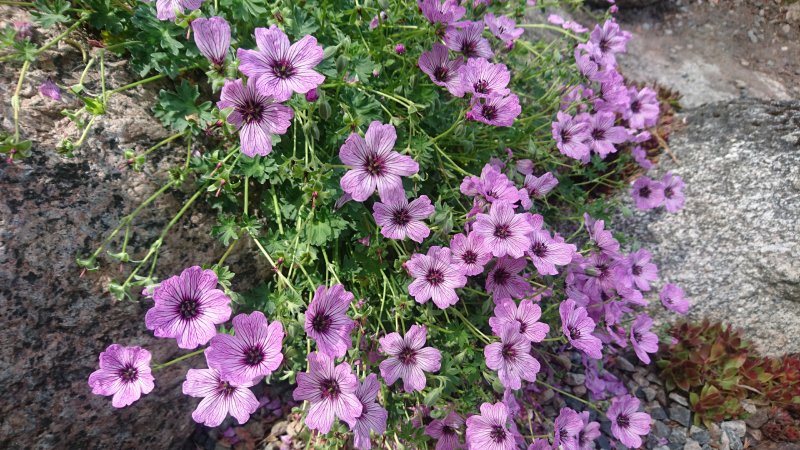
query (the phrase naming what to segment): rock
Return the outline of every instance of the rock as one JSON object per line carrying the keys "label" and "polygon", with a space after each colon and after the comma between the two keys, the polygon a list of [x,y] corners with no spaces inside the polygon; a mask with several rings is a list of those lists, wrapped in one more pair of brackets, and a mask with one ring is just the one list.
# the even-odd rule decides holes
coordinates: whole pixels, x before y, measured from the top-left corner
{"label": "rock", "polygon": [[730,450],[743,450],[743,444],[741,439],[735,432],[730,429],[723,429],[723,436],[727,436],[729,443]]}
{"label": "rock", "polygon": [[786,14],[786,18],[787,22],[791,23],[800,24],[800,3],[796,2],[788,6]]}
{"label": "rock", "polygon": [[587,388],[583,385],[579,385],[572,388],[573,394],[580,397],[584,396],[587,392]]}
{"label": "rock", "polygon": [[628,372],[635,372],[635,366],[627,359],[621,356],[617,356],[615,360],[615,366],[621,370]]}
{"label": "rock", "polygon": [[758,441],[764,440],[763,439],[763,433],[761,430],[757,429],[748,429],[747,435],[753,440]]}
{"label": "rock", "polygon": [[736,420],[732,421],[726,421],[721,423],[720,426],[723,431],[727,431],[731,432],[735,435],[740,438],[744,438],[746,431],[746,425],[745,421],[741,420]]}
{"label": "rock", "polygon": [[740,402],[740,404],[744,411],[750,414],[754,414],[757,410],[757,407],[752,401],[745,399]]}
{"label": "rock", "polygon": [[669,417],[673,420],[686,427],[690,426],[691,420],[691,413],[689,409],[685,407],[675,404],[669,407]]}
{"label": "rock", "polygon": [[684,445],[683,449],[686,450],[702,450],[701,444],[692,439],[687,439],[686,443]]}
{"label": "rock", "polygon": [[649,387],[644,387],[646,388],[642,388],[643,393],[645,398],[645,400],[649,402],[654,400],[657,394],[656,389]]}
{"label": "rock", "polygon": [[546,389],[539,394],[539,400],[542,405],[549,403],[554,397],[554,391],[551,389]]}
{"label": "rock", "polygon": [[565,380],[568,385],[573,386],[585,385],[586,378],[584,374],[574,373],[568,373]]}
{"label": "rock", "polygon": [[653,420],[666,420],[667,416],[666,411],[657,403],[655,403],[654,406],[649,405],[645,407],[645,411],[650,415]]}
{"label": "rock", "polygon": [[660,438],[667,438],[671,433],[671,429],[668,425],[661,421],[654,421],[652,426],[651,431],[655,437]]}
{"label": "rock", "polygon": [[756,410],[756,412],[747,417],[745,420],[746,425],[752,429],[760,429],[769,419],[769,411],[764,408]]}
{"label": "rock", "polygon": [[721,435],[722,433],[721,428],[717,424],[713,422],[709,424],[708,429],[709,434],[711,438],[711,440],[717,440],[721,439]]}
{"label": "rock", "polygon": [[634,373],[632,377],[635,382],[636,382],[638,386],[643,387],[649,386],[649,382],[646,378],[646,377],[639,373]]}
{"label": "rock", "polygon": [[687,429],[680,427],[673,429],[670,435],[669,440],[670,444],[678,444],[682,447],[687,440]]}
{"label": "rock", "polygon": [[280,420],[272,425],[270,434],[277,437],[287,433],[288,425],[289,427],[289,422],[285,420]]}
{"label": "rock", "polygon": [[[779,138],[796,131],[800,125],[800,101],[763,101],[745,99],[708,105],[685,112],[688,128],[674,136],[670,145],[680,164],[665,155],[656,172],[648,175],[658,178],[667,171],[680,175],[686,183],[686,206],[676,214],[669,214],[662,210],[636,211],[616,225],[619,231],[653,252],[653,258],[666,282],[676,283],[684,289],[693,303],[688,316],[693,319],[707,318],[733,324],[743,329],[745,338],[753,342],[760,351],[771,356],[800,352],[800,265],[796,264],[800,257],[800,196],[795,185],[800,186],[800,152],[795,145]],[[675,318],[672,314],[657,313],[657,321]],[[627,194],[623,201],[631,202]]]}
{"label": "rock", "polygon": [[687,398],[675,392],[673,392],[669,394],[668,398],[673,401],[683,406],[687,406],[688,408],[689,404]]}
{"label": "rock", "polygon": [[751,29],[747,31],[747,35],[751,42],[754,44],[758,43],[759,40],[754,30],[752,29]]}
{"label": "rock", "polygon": [[698,444],[703,445],[709,443],[711,439],[711,435],[707,429],[692,425],[689,430],[689,434],[692,440],[696,441]]}

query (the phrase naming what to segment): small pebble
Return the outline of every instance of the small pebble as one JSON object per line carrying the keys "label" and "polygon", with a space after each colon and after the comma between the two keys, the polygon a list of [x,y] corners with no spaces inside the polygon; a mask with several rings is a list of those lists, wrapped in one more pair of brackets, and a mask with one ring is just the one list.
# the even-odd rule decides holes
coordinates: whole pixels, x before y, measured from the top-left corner
{"label": "small pebble", "polygon": [[683,406],[677,405],[672,405],[669,409],[669,417],[673,420],[686,427],[688,427],[691,423],[691,413],[689,409]]}
{"label": "small pebble", "polygon": [[669,399],[683,406],[689,406],[689,404],[687,398],[677,393],[674,392],[669,394]]}

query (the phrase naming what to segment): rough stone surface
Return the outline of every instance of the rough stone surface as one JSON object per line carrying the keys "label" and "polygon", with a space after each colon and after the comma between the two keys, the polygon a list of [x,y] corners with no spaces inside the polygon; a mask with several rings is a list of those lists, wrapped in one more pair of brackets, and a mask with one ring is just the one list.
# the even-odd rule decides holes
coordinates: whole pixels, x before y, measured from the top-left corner
{"label": "rough stone surface", "polygon": [[800,243],[800,102],[765,102],[754,100],[740,100],[729,103],[709,105],[685,112],[686,129],[674,136],[670,147],[680,163],[665,156],[653,176],[657,177],[669,170],[679,175],[686,181],[686,207],[677,214],[668,214],[664,210],[636,211],[617,225],[623,232],[653,252],[663,282],[673,282],[681,286],[693,303],[690,316],[697,319],[706,317],[744,328],[746,337],[768,354],[777,355],[800,351]]}
{"label": "rough stone surface", "polygon": [[689,409],[679,405],[673,404],[669,409],[669,417],[673,420],[684,426],[688,427],[691,422],[691,413]]}

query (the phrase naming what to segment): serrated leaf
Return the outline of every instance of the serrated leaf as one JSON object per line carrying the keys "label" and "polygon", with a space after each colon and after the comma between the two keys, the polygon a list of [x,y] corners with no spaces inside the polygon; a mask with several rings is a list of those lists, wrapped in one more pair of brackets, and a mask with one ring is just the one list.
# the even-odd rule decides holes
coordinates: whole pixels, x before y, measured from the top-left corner
{"label": "serrated leaf", "polygon": [[158,103],[153,109],[154,115],[161,120],[164,125],[172,128],[178,131],[184,131],[192,125],[187,118],[194,118],[202,125],[213,119],[211,112],[213,106],[209,100],[198,105],[197,100],[200,96],[198,86],[192,85],[184,79],[175,91],[160,90],[158,98]]}

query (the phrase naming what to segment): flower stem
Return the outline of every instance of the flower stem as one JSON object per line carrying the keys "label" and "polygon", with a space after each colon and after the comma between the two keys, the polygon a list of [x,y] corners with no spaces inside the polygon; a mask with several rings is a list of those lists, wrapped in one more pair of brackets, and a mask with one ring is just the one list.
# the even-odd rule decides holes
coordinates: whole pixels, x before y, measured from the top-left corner
{"label": "flower stem", "polygon": [[585,404],[598,412],[603,413],[599,408],[592,403],[585,400],[581,398],[567,392],[557,388],[543,381],[537,379],[536,382],[537,383],[555,391],[562,395],[564,395]]}
{"label": "flower stem", "polygon": [[155,364],[152,368],[153,372],[159,370],[174,364],[181,361],[188,359],[204,352],[207,349],[203,348],[193,352],[180,356],[174,359],[161,364]]}
{"label": "flower stem", "polygon": [[266,250],[259,241],[256,235],[251,231],[249,234],[260,251],[265,257],[275,270],[275,272],[277,275],[286,285],[293,293],[299,296],[300,295],[289,280],[282,273],[279,268]]}
{"label": "flower stem", "polygon": [[183,132],[177,133],[159,142],[145,151],[141,156],[146,156],[150,153],[159,148],[185,135],[188,132]]}
{"label": "flower stem", "polygon": [[452,310],[456,316],[458,316],[467,327],[472,331],[474,335],[487,344],[489,344],[491,341],[487,336],[478,329],[456,308],[452,308]]}
{"label": "flower stem", "polygon": [[72,25],[62,33],[55,37],[38,49],[36,51],[33,55],[38,56],[49,48],[57,43],[62,39],[81,25],[84,21],[88,19],[88,15],[80,18]]}
{"label": "flower stem", "polygon": [[14,94],[11,99],[12,109],[13,109],[14,129],[14,142],[19,143],[19,123],[20,101],[19,97],[24,79],[30,65],[30,61],[26,60],[23,63]]}
{"label": "flower stem", "polygon": [[538,24],[520,24],[516,27],[531,29],[544,29],[561,33],[573,39],[581,41],[581,38],[574,34],[560,27],[553,26],[553,25],[537,23]]}

